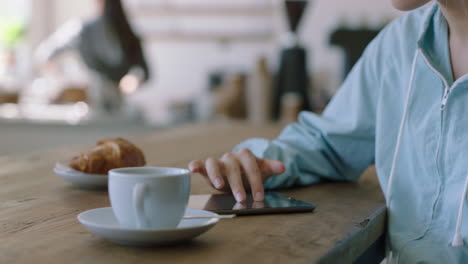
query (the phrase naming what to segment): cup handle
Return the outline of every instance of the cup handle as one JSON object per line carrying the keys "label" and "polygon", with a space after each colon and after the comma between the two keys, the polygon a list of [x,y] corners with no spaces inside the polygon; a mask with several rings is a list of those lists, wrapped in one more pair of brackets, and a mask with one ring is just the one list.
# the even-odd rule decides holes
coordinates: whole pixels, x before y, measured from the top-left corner
{"label": "cup handle", "polygon": [[146,223],[144,211],[144,196],[147,188],[146,184],[142,183],[137,183],[133,188],[133,204],[137,225],[138,228],[144,228],[146,225]]}

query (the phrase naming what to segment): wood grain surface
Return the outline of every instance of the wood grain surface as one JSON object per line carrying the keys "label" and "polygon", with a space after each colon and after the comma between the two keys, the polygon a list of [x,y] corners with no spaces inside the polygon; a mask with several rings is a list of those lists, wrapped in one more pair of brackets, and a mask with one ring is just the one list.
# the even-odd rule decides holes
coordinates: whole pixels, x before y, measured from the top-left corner
{"label": "wood grain surface", "polygon": [[[147,248],[135,248],[116,245],[95,236],[80,225],[76,218],[79,213],[89,209],[109,206],[107,191],[78,190],[54,174],[52,170],[56,161],[65,160],[90,146],[73,146],[72,141],[69,147],[24,155],[0,157],[0,263],[141,263],[313,263],[347,241],[355,242],[347,247],[352,250],[343,256],[343,263],[348,263],[362,253],[383,231],[382,220],[376,228],[373,224],[373,233],[357,238],[366,228],[370,217],[383,207],[384,201],[374,171],[370,168],[357,183],[330,182],[307,187],[280,191],[318,206],[314,213],[285,214],[240,217],[220,221],[213,229],[190,242],[174,246]],[[163,166],[186,167],[190,160],[205,158],[210,156],[217,157],[243,140],[252,137],[274,138],[281,129],[278,125],[264,126],[255,126],[242,123],[219,123],[213,124],[188,125],[160,131],[130,139],[143,150],[150,165]],[[200,175],[192,175],[192,194],[205,194],[214,192]],[[353,240],[349,240],[350,234],[356,236]]]}

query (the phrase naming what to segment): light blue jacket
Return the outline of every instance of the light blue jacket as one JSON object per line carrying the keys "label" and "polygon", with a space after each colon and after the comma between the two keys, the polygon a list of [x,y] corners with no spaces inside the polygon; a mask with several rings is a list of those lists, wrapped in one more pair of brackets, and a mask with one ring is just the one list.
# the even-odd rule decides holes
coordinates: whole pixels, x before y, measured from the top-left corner
{"label": "light blue jacket", "polygon": [[288,126],[277,139],[270,141],[263,139],[250,139],[235,148],[247,147],[260,157],[283,160],[287,169],[284,174],[274,176],[265,183],[265,187],[270,188],[317,183],[322,179],[345,180],[356,180],[369,165],[374,164],[389,207],[389,231],[394,263],[468,263],[468,216],[462,223],[460,235],[467,243],[461,247],[454,247],[450,244],[454,236],[460,202],[466,207],[465,198],[461,199],[468,174],[468,77],[465,76],[454,83],[450,63],[447,23],[437,3],[408,13],[391,23],[371,43],[344,83],[321,116],[308,112],[301,112],[299,122]]}

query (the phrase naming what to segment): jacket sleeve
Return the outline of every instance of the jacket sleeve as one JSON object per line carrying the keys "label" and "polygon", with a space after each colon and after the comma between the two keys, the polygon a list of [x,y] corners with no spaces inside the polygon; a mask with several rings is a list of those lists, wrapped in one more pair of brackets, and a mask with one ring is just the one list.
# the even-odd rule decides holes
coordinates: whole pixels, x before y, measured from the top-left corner
{"label": "jacket sleeve", "polygon": [[297,122],[286,127],[277,139],[270,141],[263,139],[250,139],[237,146],[234,151],[243,148],[249,148],[257,157],[282,160],[287,168],[284,174],[271,177],[264,185],[267,189],[316,183],[322,180],[356,180],[365,169],[374,162],[376,111],[376,105],[379,81],[377,74],[381,72],[382,58],[378,56],[379,38],[378,36],[368,47],[330,103],[321,116],[308,112],[301,112]]}
{"label": "jacket sleeve", "polygon": [[35,53],[35,59],[37,63],[41,64],[51,60],[68,50],[76,49],[78,45],[79,40],[83,27],[83,22],[76,19],[74,19],[67,22],[49,37],[47,39],[40,43]]}

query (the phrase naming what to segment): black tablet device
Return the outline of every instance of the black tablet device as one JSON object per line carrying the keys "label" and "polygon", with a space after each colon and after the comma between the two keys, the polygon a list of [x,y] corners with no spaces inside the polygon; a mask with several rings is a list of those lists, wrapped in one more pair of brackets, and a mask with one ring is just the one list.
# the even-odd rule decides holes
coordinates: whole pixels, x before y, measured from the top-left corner
{"label": "black tablet device", "polygon": [[255,202],[252,198],[251,194],[248,194],[245,202],[239,203],[236,201],[232,194],[193,195],[190,198],[189,207],[199,209],[210,211],[220,214],[235,214],[239,215],[262,214],[282,213],[303,212],[312,212],[315,208],[314,204],[309,203],[295,199],[283,194],[274,192],[266,192],[265,197],[263,202]]}

